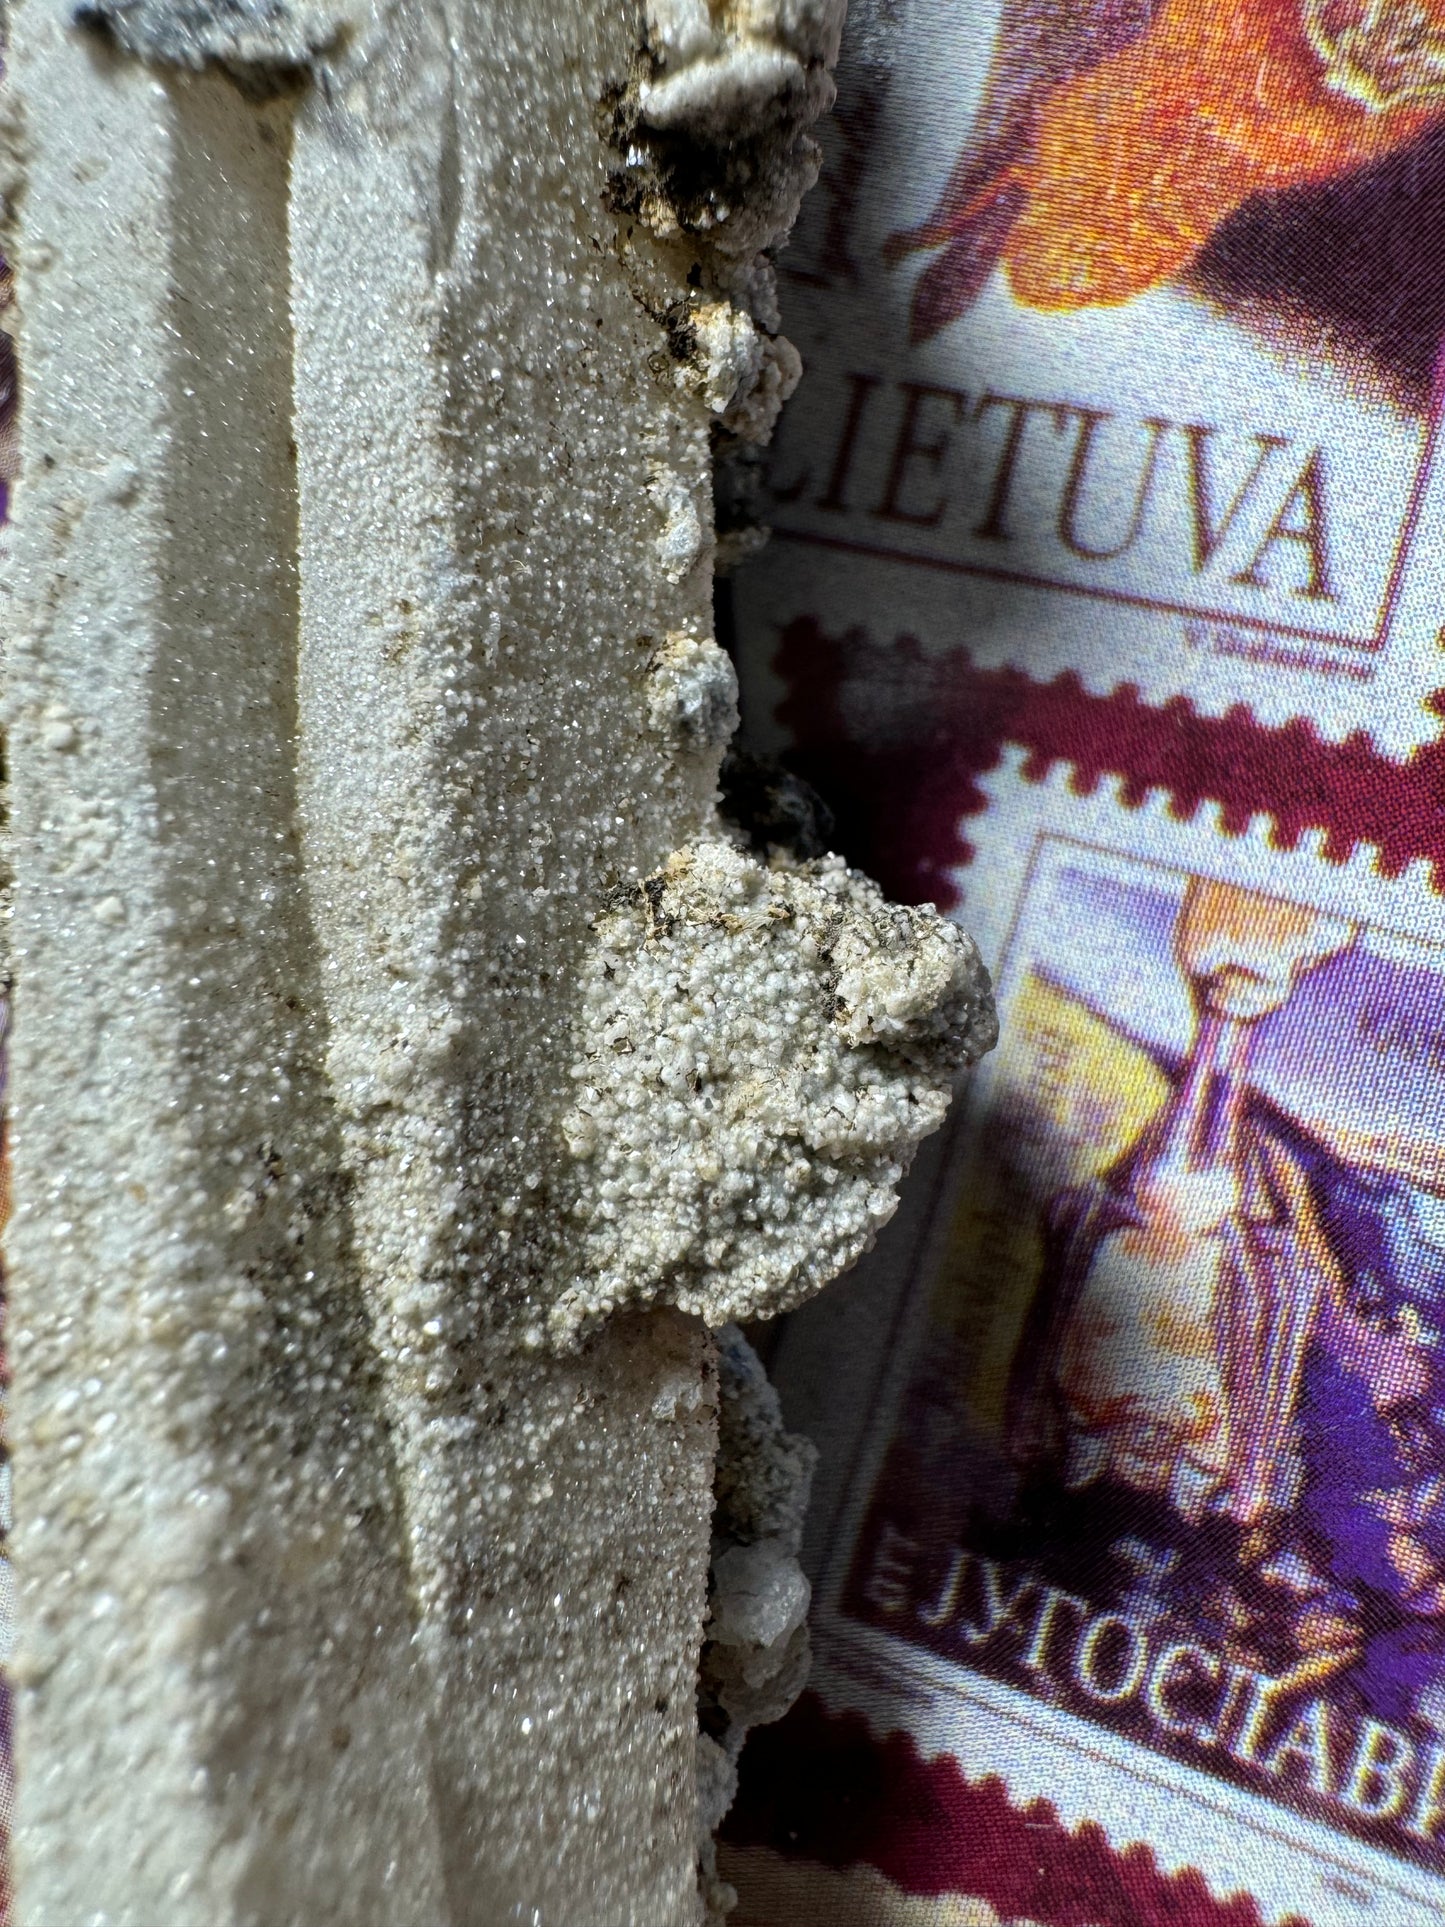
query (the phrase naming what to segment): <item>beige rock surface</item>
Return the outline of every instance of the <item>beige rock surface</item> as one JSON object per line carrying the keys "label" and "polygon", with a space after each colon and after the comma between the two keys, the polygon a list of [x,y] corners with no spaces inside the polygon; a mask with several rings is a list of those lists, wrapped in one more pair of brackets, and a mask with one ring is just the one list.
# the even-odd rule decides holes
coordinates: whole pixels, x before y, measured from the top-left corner
{"label": "beige rock surface", "polygon": [[[84,28],[58,0],[15,7],[6,173],[19,262],[24,458],[3,617],[17,833],[14,1306],[18,1559],[22,1574],[18,1927],[666,1927],[696,1918],[696,1663],[706,1607],[716,1390],[713,1344],[696,1312],[745,1312],[822,1277],[792,1256],[688,1298],[640,1262],[615,1292],[592,1185],[567,1140],[609,917],[687,846],[744,880],[770,874],[720,840],[712,800],[733,685],[710,636],[711,435],[727,411],[770,410],[788,382],[759,248],[785,228],[811,166],[802,130],[826,99],[836,8],[640,27],[626,6],[416,0],[301,21],[278,7],[94,7]],[[879,905],[895,951],[917,950],[932,990],[872,984],[871,939],[856,932],[833,991],[877,1013],[935,1112],[961,1046],[937,1009],[979,1027],[982,990],[952,936]],[[670,194],[752,141],[760,189],[734,206]],[[870,1218],[918,1129],[871,1126]],[[748,962],[714,967],[716,1035],[727,1038]],[[760,1168],[780,1169],[796,1106],[757,1121]],[[867,1025],[819,1066],[820,1083],[877,1044]],[[803,1031],[838,1017],[801,1001]]]}

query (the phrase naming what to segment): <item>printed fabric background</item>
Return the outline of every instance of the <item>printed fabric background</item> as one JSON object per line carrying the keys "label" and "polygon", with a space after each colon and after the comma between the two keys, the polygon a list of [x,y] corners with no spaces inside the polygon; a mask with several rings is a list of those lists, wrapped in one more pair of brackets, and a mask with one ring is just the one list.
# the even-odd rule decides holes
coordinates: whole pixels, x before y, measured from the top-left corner
{"label": "printed fabric background", "polygon": [[812,1532],[814,1687],[800,1709],[750,1740],[721,1862],[746,1923],[1042,1923],[1054,1927],[1427,1921],[1445,1904],[1445,785],[1445,484],[1439,459],[1445,356],[1445,7],[1383,0],[1008,0],[945,13],[914,0],[869,0],[853,10],[819,193],[780,265],[783,323],[808,368],[769,463],[771,542],[730,591],[748,740],[817,793],[837,846],[903,896],[948,905],[978,937],[998,987],[1004,1036],[859,1277],[770,1340],[786,1413],[824,1448]]}

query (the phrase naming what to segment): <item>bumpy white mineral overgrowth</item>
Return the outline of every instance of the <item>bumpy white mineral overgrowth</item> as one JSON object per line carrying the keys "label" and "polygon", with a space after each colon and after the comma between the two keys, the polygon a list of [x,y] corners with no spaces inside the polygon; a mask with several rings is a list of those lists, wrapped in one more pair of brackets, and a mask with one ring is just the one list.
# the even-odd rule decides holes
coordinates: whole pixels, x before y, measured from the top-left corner
{"label": "bumpy white mineral overgrowth", "polygon": [[834,858],[802,865],[778,856],[767,866],[717,837],[688,846],[654,876],[621,892],[597,922],[597,943],[584,971],[576,1101],[562,1122],[568,1146],[579,1164],[573,1212],[586,1228],[584,1270],[551,1314],[554,1333],[571,1338],[622,1306],[665,1301],[714,1325],[786,1311],[860,1256],[896,1207],[896,1187],[919,1140],[943,1121],[954,1072],[993,1044],[995,1031],[987,978],[970,938],[935,913],[888,905],[875,886]]}
{"label": "bumpy white mineral overgrowth", "polygon": [[254,0],[18,0],[11,17],[4,176],[20,290],[24,453],[3,620],[16,849],[14,1428],[21,1610],[17,1927],[671,1927],[697,1918],[698,1658],[713,1585],[714,1641],[750,1651],[800,1610],[788,1551],[711,1543],[717,1356],[702,1319],[785,1303],[847,1257],[885,1212],[887,1186],[987,1023],[968,947],[929,917],[892,911],[841,868],[761,864],[723,841],[712,801],[736,690],[710,632],[713,447],[764,433],[797,368],[777,329],[769,259],[816,164],[805,129],[828,97],[838,0],[637,16],[619,0],[345,0],[321,9]]}
{"label": "bumpy white mineral overgrowth", "polygon": [[749,1728],[778,1718],[792,1704],[806,1677],[810,1655],[806,1617],[811,1593],[798,1561],[802,1530],[816,1458],[812,1443],[785,1430],[778,1399],[755,1352],[735,1325],[717,1332],[720,1418],[713,1523],[713,1563],[707,1631],[700,1664],[698,1773],[700,1885],[710,1920],[726,1914],[736,1896],[718,1877],[713,1836],[736,1791],[738,1758]]}

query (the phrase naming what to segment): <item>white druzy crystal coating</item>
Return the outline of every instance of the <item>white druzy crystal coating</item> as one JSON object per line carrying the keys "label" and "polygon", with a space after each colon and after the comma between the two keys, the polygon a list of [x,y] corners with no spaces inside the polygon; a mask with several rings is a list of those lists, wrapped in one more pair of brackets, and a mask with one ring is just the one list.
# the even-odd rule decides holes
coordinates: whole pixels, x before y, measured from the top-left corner
{"label": "white druzy crystal coating", "polygon": [[668,1302],[716,1324],[784,1311],[856,1258],[895,1210],[897,1185],[918,1142],[943,1121],[955,1071],[990,1047],[996,1031],[988,978],[971,939],[933,910],[898,907],[840,859],[765,865],[719,837],[694,843],[602,913],[585,982],[575,1103],[563,1123],[568,1146],[578,1163],[575,1212],[585,1227],[584,1275],[555,1308],[553,1332],[572,1336],[624,1304]]}

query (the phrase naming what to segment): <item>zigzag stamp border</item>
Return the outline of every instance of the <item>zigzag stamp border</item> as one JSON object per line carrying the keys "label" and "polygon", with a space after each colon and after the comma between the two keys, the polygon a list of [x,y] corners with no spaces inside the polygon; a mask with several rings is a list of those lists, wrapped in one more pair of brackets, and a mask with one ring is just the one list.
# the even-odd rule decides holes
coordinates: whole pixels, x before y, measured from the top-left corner
{"label": "zigzag stamp border", "polygon": [[[1107,776],[1120,779],[1120,800],[1130,808],[1160,790],[1174,816],[1188,821],[1205,802],[1219,807],[1221,831],[1235,836],[1263,814],[1276,847],[1289,850],[1316,832],[1324,860],[1341,864],[1363,845],[1372,849],[1381,874],[1392,877],[1417,861],[1429,864],[1436,890],[1445,891],[1445,739],[1433,738],[1400,763],[1384,755],[1362,731],[1337,743],[1324,739],[1306,718],[1266,727],[1241,705],[1220,716],[1200,714],[1186,697],[1151,706],[1126,682],[1107,696],[1094,695],[1070,672],[1040,684],[1015,667],[977,668],[965,650],[934,657],[908,634],[883,647],[858,628],[834,637],[808,616],[782,630],[775,665],[789,691],[776,712],[793,739],[787,762],[822,794],[837,818],[837,839],[847,855],[908,900],[958,903],[958,877],[974,854],[965,823],[988,806],[981,779],[998,766],[1007,744],[1023,752],[1022,774],[1036,782],[1058,765],[1068,765],[1074,790],[1085,794]],[[867,703],[862,728],[852,724],[849,691],[857,689]],[[1429,713],[1445,720],[1444,689],[1428,700]]]}
{"label": "zigzag stamp border", "polygon": [[[1221,1898],[1196,1866],[1166,1869],[1143,1842],[1121,1849],[1093,1821],[1070,1827],[1049,1800],[1014,1801],[998,1775],[970,1778],[947,1753],[929,1754],[899,1726],[877,1736],[859,1712],[833,1712],[819,1694],[809,1691],[784,1721],[751,1735],[739,1795],[724,1826],[723,1839],[734,1848],[762,1848],[832,1868],[872,1866],[906,1894],[959,1895],[989,1904],[1000,1918],[1063,1927],[1107,1921],[1109,1927],[1266,1927],[1267,1918],[1251,1895],[1240,1890]],[[1303,1914],[1282,1916],[1276,1927],[1309,1927]]]}
{"label": "zigzag stamp border", "polygon": [[981,801],[973,819],[978,846],[953,874],[956,902],[988,958],[1000,960],[1011,939],[1023,868],[1042,838],[1059,837],[1136,862],[1207,875],[1326,911],[1417,942],[1445,945],[1445,870],[1431,854],[1389,857],[1376,842],[1360,837],[1347,846],[1325,826],[1299,826],[1282,835],[1278,815],[1265,808],[1247,814],[1206,796],[1180,807],[1178,790],[1109,770],[1083,769],[1062,757],[1046,764],[1024,746],[1004,744],[992,769],[976,780]]}

